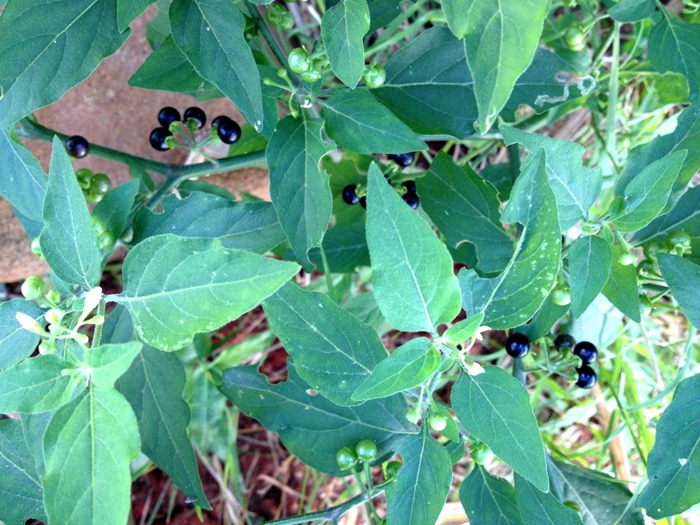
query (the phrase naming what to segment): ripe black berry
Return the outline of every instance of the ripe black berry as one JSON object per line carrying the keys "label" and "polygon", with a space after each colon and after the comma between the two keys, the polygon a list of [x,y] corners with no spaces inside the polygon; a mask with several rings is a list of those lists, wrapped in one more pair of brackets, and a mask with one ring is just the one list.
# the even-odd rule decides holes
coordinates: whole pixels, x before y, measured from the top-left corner
{"label": "ripe black berry", "polygon": [[555,347],[559,350],[571,349],[576,343],[575,339],[571,335],[567,334],[560,334],[555,338],[554,343]]}
{"label": "ripe black berry", "polygon": [[151,133],[149,139],[151,146],[155,149],[159,151],[167,151],[170,149],[166,143],[166,139],[172,136],[172,134],[168,128],[162,127],[153,129]]}
{"label": "ripe black berry", "polygon": [[596,384],[597,380],[597,376],[595,372],[589,365],[584,365],[576,369],[578,374],[578,378],[575,385],[581,388],[590,389]]}
{"label": "ripe black berry", "polygon": [[523,334],[518,333],[514,333],[507,339],[505,348],[508,354],[509,355],[514,358],[522,358],[529,352],[530,344],[529,338]]}
{"label": "ripe black berry", "polygon": [[342,189],[342,197],[344,202],[349,205],[354,205],[359,203],[361,199],[356,193],[356,185],[349,185]]}
{"label": "ripe black berry", "polygon": [[184,115],[184,121],[186,122],[191,119],[196,122],[196,129],[201,129],[206,123],[206,115],[204,111],[200,108],[196,107],[190,107],[185,110]]}
{"label": "ripe black berry", "polygon": [[74,135],[65,140],[65,148],[68,154],[76,158],[83,158],[87,156],[89,152],[90,146],[89,142],[83,137],[78,135]]}
{"label": "ripe black berry", "polygon": [[393,154],[388,157],[401,167],[406,167],[412,164],[415,156],[416,155],[412,152],[409,153]]}
{"label": "ripe black berry", "polygon": [[402,199],[414,210],[418,208],[419,204],[419,198],[417,194],[413,192],[408,192],[402,196]]}
{"label": "ripe black berry", "polygon": [[226,144],[232,144],[238,141],[241,135],[241,128],[236,122],[229,118],[224,116],[215,118],[212,124],[216,127],[219,138]]}
{"label": "ripe black berry", "polygon": [[362,207],[362,208],[366,209],[367,205],[366,200],[366,196],[363,196],[359,198],[359,202]]}
{"label": "ripe black berry", "polygon": [[598,354],[596,346],[591,343],[586,341],[582,341],[575,345],[573,353],[581,359],[582,364],[586,365],[595,362]]}
{"label": "ripe black berry", "polygon": [[413,180],[408,180],[403,183],[403,187],[407,190],[407,193],[416,193],[417,190],[415,181]]}
{"label": "ripe black berry", "polygon": [[166,106],[161,109],[158,114],[158,121],[163,127],[168,128],[172,122],[181,120],[181,116],[178,110],[170,106]]}

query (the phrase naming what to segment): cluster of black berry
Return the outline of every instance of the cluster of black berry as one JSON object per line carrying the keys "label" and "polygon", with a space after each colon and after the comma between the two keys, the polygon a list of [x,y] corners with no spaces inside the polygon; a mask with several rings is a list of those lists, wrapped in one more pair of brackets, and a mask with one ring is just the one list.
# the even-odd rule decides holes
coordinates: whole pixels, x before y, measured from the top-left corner
{"label": "cluster of black berry", "polygon": [[[199,107],[190,107],[186,109],[182,117],[177,109],[169,106],[161,109],[158,114],[158,122],[162,125],[152,131],[149,138],[150,146],[159,151],[166,151],[177,146],[174,134],[179,131],[183,122],[190,131],[196,131],[201,129],[205,126],[207,119],[205,112]],[[221,141],[227,144],[233,144],[241,138],[241,129],[238,123],[227,116],[218,116],[212,122],[212,135],[216,134]]]}

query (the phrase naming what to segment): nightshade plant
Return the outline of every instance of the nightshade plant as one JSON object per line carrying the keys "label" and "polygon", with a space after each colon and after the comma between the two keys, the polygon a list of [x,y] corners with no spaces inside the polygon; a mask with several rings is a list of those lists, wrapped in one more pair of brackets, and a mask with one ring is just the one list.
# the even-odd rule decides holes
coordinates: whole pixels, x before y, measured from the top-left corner
{"label": "nightshade plant", "polygon": [[[183,397],[187,371],[198,370],[243,412],[278,434],[287,449],[315,470],[338,476],[354,473],[367,483],[365,492],[313,515],[283,519],[279,523],[336,522],[345,511],[385,493],[386,509],[366,514],[371,522],[404,525],[435,524],[451,487],[453,465],[467,457],[471,471],[457,491],[471,524],[640,524],[685,512],[700,500],[700,376],[693,374],[693,338],[700,323],[700,188],[695,177],[700,165],[700,19],[697,3],[644,0],[336,0],[284,4],[261,0],[159,0],[149,36],[153,51],[130,80],[131,86],[186,93],[199,100],[228,96],[247,122],[221,117],[207,127],[207,116],[193,108],[167,108],[154,118],[153,147],[199,149],[215,141],[233,144],[227,157],[184,166],[146,159],[66,136],[41,125],[31,113],[60,99],[124,43],[132,23],[154,0],[7,0],[0,18],[0,190],[25,228],[34,253],[49,264],[50,276],[27,279],[21,297],[0,304],[0,413],[9,416],[0,422],[0,521],[14,525],[31,518],[58,525],[124,525],[130,512],[131,462],[141,453],[163,470],[198,509],[208,509],[189,432],[190,408]],[[631,434],[643,466],[636,484],[585,468],[541,435],[548,403],[556,403],[540,384],[552,374],[582,398],[596,381],[619,402],[620,432]],[[628,362],[598,335],[606,314],[634,327],[644,317],[678,306],[687,320],[687,365],[661,390],[618,381]],[[273,385],[256,368],[203,350],[194,360],[181,350],[261,304],[271,329],[289,354],[287,380]],[[193,178],[264,164],[269,171],[272,203],[241,199]],[[68,153],[126,163],[135,179],[110,189],[110,178],[74,170]],[[646,406],[671,402],[657,421],[654,448],[646,425],[617,399],[631,387],[649,395]],[[129,250],[120,267],[120,289],[108,295],[100,287],[105,266],[116,245]],[[470,354],[486,330],[503,331],[509,356]],[[49,140],[53,147],[48,176],[20,139]],[[417,336],[388,354],[377,331],[380,326]],[[552,138],[544,132],[574,121],[573,141]],[[301,270],[324,276],[305,289],[293,279]],[[493,476],[486,468],[496,462],[509,466],[509,478]],[[383,465],[384,482],[369,483],[370,468]],[[450,384],[450,403],[436,393]]]}

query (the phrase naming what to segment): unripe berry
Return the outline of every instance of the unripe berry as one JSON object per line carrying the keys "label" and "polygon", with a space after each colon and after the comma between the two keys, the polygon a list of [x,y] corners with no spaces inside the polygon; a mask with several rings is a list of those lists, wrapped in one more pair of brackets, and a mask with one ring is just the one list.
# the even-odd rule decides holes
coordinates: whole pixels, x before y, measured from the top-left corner
{"label": "unripe berry", "polygon": [[37,299],[43,296],[44,294],[45,283],[42,277],[34,275],[27,278],[24,282],[21,287],[21,293],[26,299],[33,300]]}
{"label": "unripe berry", "polygon": [[437,432],[441,432],[446,428],[447,424],[447,420],[444,416],[439,414],[431,415],[428,421],[431,429]]}
{"label": "unripe berry", "polygon": [[399,470],[402,466],[402,462],[397,460],[393,460],[386,464],[385,471],[386,479],[394,479],[397,477]]}
{"label": "unripe berry", "polygon": [[336,456],[336,460],[338,467],[342,470],[348,470],[352,468],[357,462],[357,458],[355,452],[351,449],[347,447],[343,447],[337,452]]}
{"label": "unripe berry", "polygon": [[492,457],[492,452],[486,444],[482,443],[473,443],[469,448],[471,457],[476,464],[482,465],[490,461]]}
{"label": "unripe berry", "polygon": [[691,244],[691,237],[687,232],[683,231],[675,231],[668,234],[667,240],[670,244],[675,247],[689,247]]}
{"label": "unripe berry", "polygon": [[33,254],[38,257],[43,259],[43,253],[40,246],[40,241],[39,237],[35,237],[31,242],[30,248]]}
{"label": "unripe berry", "polygon": [[570,289],[568,285],[558,285],[552,292],[552,301],[556,304],[560,306],[565,306],[571,303],[571,293]]}
{"label": "unripe berry", "polygon": [[629,266],[634,264],[635,263],[637,259],[636,258],[633,254],[629,252],[625,252],[620,255],[618,261],[621,265],[625,266]]}
{"label": "unripe berry", "polygon": [[355,451],[359,460],[366,463],[373,461],[376,457],[377,453],[377,449],[376,445],[373,441],[369,440],[362,440],[355,446]]}
{"label": "unripe berry", "polygon": [[365,69],[364,74],[364,78],[366,85],[370,88],[377,88],[383,85],[386,79],[386,72],[384,68],[378,63],[373,63]]}
{"label": "unripe berry", "polygon": [[306,82],[315,82],[321,79],[321,75],[322,76],[320,72],[314,69],[314,70],[305,71],[300,74],[301,79],[305,81]]}
{"label": "unripe berry", "polygon": [[420,418],[420,415],[418,411],[417,407],[413,406],[414,407],[410,407],[406,413],[406,419],[410,422],[416,425]]}
{"label": "unripe berry", "polygon": [[579,51],[583,50],[586,44],[586,36],[577,25],[571,25],[567,30],[565,34],[565,40],[568,48],[572,51]]}
{"label": "unripe berry", "polygon": [[309,70],[311,66],[311,61],[307,52],[306,49],[299,47],[301,48],[296,48],[291,51],[288,56],[288,61],[290,69],[294,72],[299,74],[305,72]]}

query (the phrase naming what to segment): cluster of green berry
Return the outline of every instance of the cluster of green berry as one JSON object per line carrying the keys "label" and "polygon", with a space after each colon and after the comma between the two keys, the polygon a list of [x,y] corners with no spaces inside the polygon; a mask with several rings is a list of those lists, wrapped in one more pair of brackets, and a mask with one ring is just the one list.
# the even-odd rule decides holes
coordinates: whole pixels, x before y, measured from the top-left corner
{"label": "cluster of green berry", "polygon": [[358,462],[365,463],[370,463],[376,459],[377,453],[377,446],[372,440],[362,440],[357,443],[353,449],[349,447],[344,447],[339,450],[336,455],[336,460],[338,467],[342,470],[350,470],[358,464]]}
{"label": "cluster of green berry", "polygon": [[107,192],[108,192],[112,185],[110,178],[104,173],[93,173],[89,168],[81,168],[76,171],[76,178],[86,200],[95,203],[99,203]]}
{"label": "cluster of green berry", "polygon": [[[302,80],[306,82],[315,82],[321,80],[324,74],[330,71],[330,67],[325,50],[321,45],[310,54],[304,47],[294,48],[289,54],[287,59],[290,70],[299,75]],[[386,72],[381,64],[374,62],[364,67],[363,74],[363,78],[367,87],[372,88],[377,88],[382,86],[386,79]]]}
{"label": "cluster of green berry", "polygon": [[273,27],[278,27],[282,29],[289,30],[294,27],[294,19],[292,15],[284,5],[278,4],[273,4],[268,7],[265,13],[265,17],[268,24]]}
{"label": "cluster of green berry", "polygon": [[241,128],[239,124],[227,116],[218,116],[212,122],[210,133],[202,142],[198,142],[193,134],[205,126],[207,119],[205,112],[199,107],[190,107],[186,109],[182,117],[176,108],[165,106],[159,112],[157,118],[161,126],[152,130],[149,137],[150,145],[158,151],[166,151],[176,148],[192,150],[196,150],[211,139],[216,138],[222,142],[229,145],[238,141],[241,136]]}
{"label": "cluster of green berry", "polygon": [[[342,198],[345,203],[349,205],[359,204],[366,209],[366,190],[356,185],[352,184],[344,187],[342,191]],[[417,192],[416,185],[414,180],[405,180],[399,189],[403,200],[414,210],[418,208],[420,201]],[[393,161],[396,165],[402,168],[410,166],[413,162],[416,155],[412,152],[408,153],[390,155],[389,159]]]}

